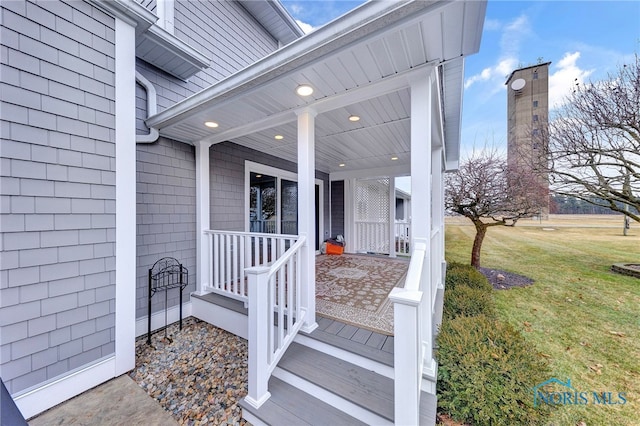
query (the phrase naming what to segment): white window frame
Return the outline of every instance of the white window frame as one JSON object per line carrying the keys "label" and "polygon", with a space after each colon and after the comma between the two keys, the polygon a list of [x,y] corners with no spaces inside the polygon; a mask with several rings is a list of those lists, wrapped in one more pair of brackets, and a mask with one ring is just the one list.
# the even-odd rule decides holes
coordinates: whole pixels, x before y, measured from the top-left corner
{"label": "white window frame", "polygon": [[[281,180],[284,179],[298,183],[297,173],[292,172],[252,161],[245,160],[244,209],[244,226],[245,232],[249,232],[250,228],[250,216],[249,212],[250,198],[250,176],[251,172],[272,176],[276,178],[276,213],[277,217],[276,224],[276,233],[281,233]],[[323,186],[324,182],[320,179],[315,178],[315,184],[319,186],[319,213],[318,217],[319,225],[319,238],[324,239],[324,195]]]}

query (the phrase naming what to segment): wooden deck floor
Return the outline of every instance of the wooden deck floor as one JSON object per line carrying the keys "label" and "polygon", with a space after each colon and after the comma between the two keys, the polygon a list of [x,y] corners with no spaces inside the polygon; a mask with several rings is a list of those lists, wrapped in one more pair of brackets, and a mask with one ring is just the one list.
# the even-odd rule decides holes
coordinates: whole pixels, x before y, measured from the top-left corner
{"label": "wooden deck floor", "polygon": [[393,366],[394,337],[374,332],[335,320],[329,319],[318,315],[315,320],[318,324],[318,328],[311,333],[310,337],[374,360],[390,366]]}

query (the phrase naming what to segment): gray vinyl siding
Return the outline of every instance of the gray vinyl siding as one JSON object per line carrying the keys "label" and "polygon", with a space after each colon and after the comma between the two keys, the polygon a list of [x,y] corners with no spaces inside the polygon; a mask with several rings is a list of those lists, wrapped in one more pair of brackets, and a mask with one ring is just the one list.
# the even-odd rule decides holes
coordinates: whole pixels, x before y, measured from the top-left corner
{"label": "gray vinyl siding", "polygon": [[157,4],[156,1],[157,0],[135,0],[150,11],[154,12],[155,14]]}
{"label": "gray vinyl siding", "polygon": [[[186,83],[139,59],[136,63],[137,70],[147,78],[157,89],[157,97],[158,113],[189,96],[204,89],[275,51],[278,47],[278,43],[237,1],[175,1],[174,35],[210,59],[212,66],[192,76]],[[146,106],[143,110],[137,112],[138,121],[146,118]],[[142,130],[140,122],[137,127]]]}
{"label": "gray vinyl siding", "polygon": [[86,2],[30,1],[3,1],[1,5],[2,141],[0,145],[1,240],[0,255],[0,375],[11,393],[23,391],[113,354],[115,350],[115,241],[114,48],[114,20]]}
{"label": "gray vinyl siding", "polygon": [[[245,207],[244,203],[245,191],[245,160],[251,161],[295,173],[297,172],[297,165],[292,162],[230,142],[226,142],[213,145],[210,149],[210,195],[211,199],[210,214],[211,229],[234,231],[245,231]],[[322,210],[324,217],[325,230],[328,230],[328,206],[329,202],[328,183],[328,175],[316,170],[316,178],[323,180],[324,204]]]}
{"label": "gray vinyl siding", "polygon": [[344,181],[332,181],[331,184],[331,236],[335,237],[338,235],[344,235],[344,208],[345,204],[344,195]]}
{"label": "gray vinyl siding", "polygon": [[[188,269],[190,285],[183,291],[183,303],[188,302],[190,292],[195,291],[196,276],[196,197],[195,174],[195,148],[190,145],[161,138],[158,142],[151,144],[138,144],[137,149],[137,268],[136,318],[145,317],[148,312],[148,271],[156,261],[163,257],[174,257]],[[158,293],[152,300],[152,313],[164,309],[165,295]],[[179,302],[179,291],[171,290],[168,295],[168,307],[177,306]]]}
{"label": "gray vinyl siding", "polygon": [[[175,35],[213,60],[210,74],[216,81],[242,69],[272,52],[278,48],[278,42],[241,6],[241,2],[235,1],[215,1],[187,2],[177,1],[175,15]],[[203,79],[205,84],[211,84],[210,80]]]}

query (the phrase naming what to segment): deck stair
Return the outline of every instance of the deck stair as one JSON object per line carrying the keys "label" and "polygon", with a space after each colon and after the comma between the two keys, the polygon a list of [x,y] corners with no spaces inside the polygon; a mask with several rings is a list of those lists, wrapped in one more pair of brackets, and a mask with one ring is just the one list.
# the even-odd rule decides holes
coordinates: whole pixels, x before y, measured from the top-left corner
{"label": "deck stair", "polygon": [[[243,409],[243,417],[254,425],[386,425],[393,424],[393,337],[386,336],[339,322],[318,317],[319,328],[309,334],[300,332],[276,368],[269,382],[270,397],[258,410],[242,400],[240,404]],[[422,392],[420,425],[434,425],[436,402],[435,396]],[[233,308],[236,313],[243,313],[243,307],[234,300],[230,305],[218,296],[193,296],[224,309]]]}

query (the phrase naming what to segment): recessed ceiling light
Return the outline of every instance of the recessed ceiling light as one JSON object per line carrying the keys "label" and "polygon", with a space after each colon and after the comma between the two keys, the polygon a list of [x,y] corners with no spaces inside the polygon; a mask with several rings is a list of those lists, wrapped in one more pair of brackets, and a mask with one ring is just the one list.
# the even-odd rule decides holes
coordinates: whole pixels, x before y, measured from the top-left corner
{"label": "recessed ceiling light", "polygon": [[398,157],[397,156],[393,156],[392,155],[391,160],[396,161],[394,160],[398,160]]}
{"label": "recessed ceiling light", "polygon": [[260,178],[263,176],[260,174],[256,174],[255,176],[256,178]]}
{"label": "recessed ceiling light", "polygon": [[208,121],[204,123],[205,125],[206,126],[210,128],[216,128],[220,125],[217,123],[212,121]]}
{"label": "recessed ceiling light", "polygon": [[360,120],[360,117],[356,115],[350,115],[348,119],[352,122],[356,122]]}
{"label": "recessed ceiling light", "polygon": [[339,167],[345,167],[345,163],[341,163],[340,162]]}
{"label": "recessed ceiling light", "polygon": [[314,90],[311,86],[307,84],[302,84],[304,85],[299,85],[296,89],[296,93],[301,96],[308,96],[312,94]]}
{"label": "recessed ceiling light", "polygon": [[277,140],[282,140],[284,137],[281,135],[276,135],[273,137]]}

